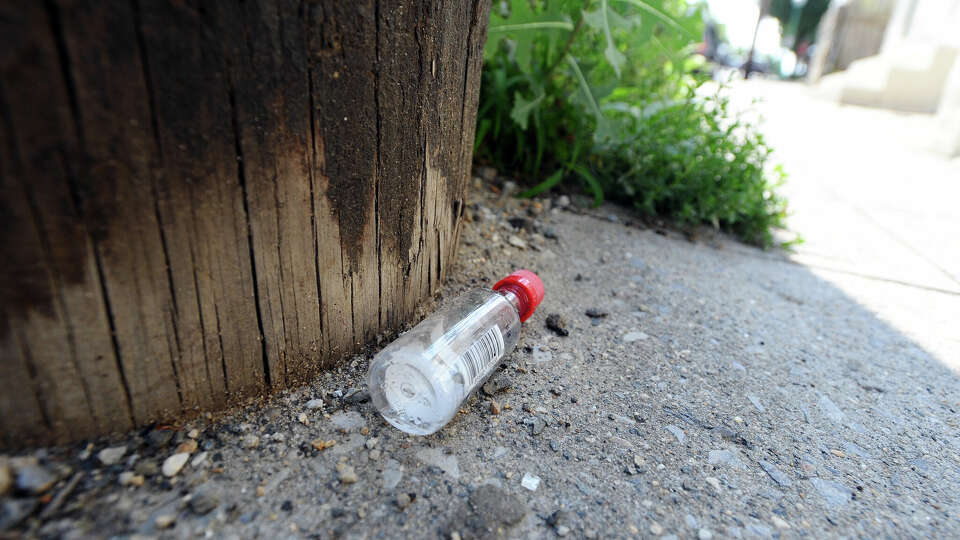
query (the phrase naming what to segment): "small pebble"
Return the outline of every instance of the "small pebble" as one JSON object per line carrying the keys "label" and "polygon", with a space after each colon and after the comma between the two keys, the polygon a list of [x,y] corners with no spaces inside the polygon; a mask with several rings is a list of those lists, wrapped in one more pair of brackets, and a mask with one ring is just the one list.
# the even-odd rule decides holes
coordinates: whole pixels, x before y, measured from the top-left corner
{"label": "small pebble", "polygon": [[342,463],[337,463],[336,469],[338,473],[338,477],[341,483],[348,484],[354,483],[358,481],[358,477],[353,466]]}
{"label": "small pebble", "polygon": [[654,521],[651,524],[649,528],[652,535],[659,536],[664,532],[664,528],[658,523]]}
{"label": "small pebble", "polygon": [[198,438],[200,433],[198,429],[194,428],[189,431],[187,435],[189,438],[194,439]]}
{"label": "small pebble", "polygon": [[145,482],[144,476],[136,474],[131,471],[125,471],[119,475],[118,479],[118,483],[123,486],[133,486],[137,487],[142,486]]}
{"label": "small pebble", "polygon": [[208,452],[204,451],[194,456],[190,463],[191,467],[198,467],[203,464],[206,460],[208,456]]}
{"label": "small pebble", "polygon": [[412,500],[409,494],[405,493],[399,493],[396,498],[396,504],[401,510],[406,508],[411,504]]}
{"label": "small pebble", "polygon": [[370,401],[370,395],[368,391],[364,390],[359,390],[361,391],[356,391],[348,395],[344,398],[344,402],[350,404],[357,404],[366,402]]}
{"label": "small pebble", "polygon": [[251,434],[244,437],[241,442],[241,447],[248,449],[256,448],[259,444],[259,437],[255,435]]}
{"label": "small pebble", "polygon": [[217,507],[219,503],[219,499],[211,493],[207,492],[200,492],[194,494],[189,503],[191,510],[198,515],[206,515]]}
{"label": "small pebble", "polygon": [[197,450],[198,444],[196,440],[192,439],[188,439],[178,445],[174,452],[178,454],[183,453],[191,454]]}
{"label": "small pebble", "polygon": [[162,466],[162,474],[167,477],[172,477],[178,474],[186,464],[190,456],[188,453],[176,453],[166,459]]}
{"label": "small pebble", "polygon": [[108,466],[116,464],[125,454],[127,450],[127,446],[119,446],[115,447],[103,448],[97,455],[99,461],[104,465]]}
{"label": "small pebble", "polygon": [[306,426],[310,426],[310,421],[305,413],[301,412],[298,416],[297,418],[298,422]]}
{"label": "small pebble", "polygon": [[316,409],[323,407],[324,403],[322,399],[310,399],[306,404],[306,408],[311,410]]}
{"label": "small pebble", "polygon": [[281,510],[287,512],[292,512],[293,508],[293,504],[291,500],[287,500],[283,502],[281,506]]}
{"label": "small pebble", "polygon": [[567,323],[564,317],[559,314],[554,313],[549,315],[546,319],[546,327],[558,335],[564,337],[570,334]]}
{"label": "small pebble", "polygon": [[336,440],[329,440],[317,439],[311,442],[311,446],[318,451],[322,451],[326,449],[336,445]]}
{"label": "small pebble", "polygon": [[158,449],[165,448],[170,442],[173,437],[174,433],[172,430],[152,430],[147,436],[148,443],[153,447]]}
{"label": "small pebble", "polygon": [[494,415],[499,415],[501,412],[501,408],[499,404],[495,401],[491,400],[490,402],[489,409],[491,414]]}
{"label": "small pebble", "polygon": [[775,515],[771,516],[771,520],[775,527],[782,529],[790,529],[790,524],[781,518]]}
{"label": "small pebble", "polygon": [[379,441],[379,439],[375,437],[368,439],[365,443],[365,447],[369,450],[371,450],[376,447]]}
{"label": "small pebble", "polygon": [[648,339],[649,337],[646,333],[639,331],[636,331],[625,334],[622,338],[624,342],[629,343],[637,341],[642,341]]}
{"label": "small pebble", "polygon": [[159,529],[166,529],[170,527],[176,523],[176,516],[172,514],[163,514],[156,517],[154,521],[155,527]]}
{"label": "small pebble", "polygon": [[541,478],[528,472],[524,474],[521,480],[521,486],[531,491],[536,491],[540,483]]}
{"label": "small pebble", "polygon": [[495,375],[482,386],[483,393],[489,396],[492,396],[512,386],[512,380],[506,373],[500,372]]}
{"label": "small pebble", "polygon": [[57,478],[43,467],[36,464],[27,464],[16,468],[16,478],[15,482],[18,490],[37,495],[44,493],[52,487]]}
{"label": "small pebble", "polygon": [[718,492],[718,493],[722,491],[721,486],[719,479],[712,477],[708,477],[704,479],[712,488]]}
{"label": "small pebble", "polygon": [[147,477],[157,476],[161,471],[156,460],[148,459],[150,460],[138,460],[134,467],[134,473]]}
{"label": "small pebble", "polygon": [[598,308],[590,308],[585,311],[585,315],[591,318],[604,318],[608,316],[608,312]]}
{"label": "small pebble", "polygon": [[714,534],[710,530],[705,528],[701,528],[698,532],[698,540],[712,540]]}

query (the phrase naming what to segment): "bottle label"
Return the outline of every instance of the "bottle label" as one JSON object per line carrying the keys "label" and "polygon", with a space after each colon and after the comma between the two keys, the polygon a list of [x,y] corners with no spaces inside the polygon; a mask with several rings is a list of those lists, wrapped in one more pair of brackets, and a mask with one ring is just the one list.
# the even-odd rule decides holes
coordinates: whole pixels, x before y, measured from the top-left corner
{"label": "bottle label", "polygon": [[468,381],[467,388],[471,387],[482,377],[486,374],[487,368],[500,359],[504,352],[504,343],[502,334],[498,326],[494,325],[480,336],[459,359],[464,377]]}

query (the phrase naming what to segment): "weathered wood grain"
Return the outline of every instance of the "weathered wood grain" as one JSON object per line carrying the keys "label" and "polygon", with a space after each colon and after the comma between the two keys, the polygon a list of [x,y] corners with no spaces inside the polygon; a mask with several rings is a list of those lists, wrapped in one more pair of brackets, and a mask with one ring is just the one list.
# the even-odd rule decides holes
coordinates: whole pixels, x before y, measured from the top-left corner
{"label": "weathered wood grain", "polygon": [[0,5],[0,233],[7,262],[0,273],[0,446],[62,442],[226,406],[245,398],[303,382],[381,334],[409,323],[419,300],[436,291],[455,251],[471,156],[488,2],[251,0],[243,2],[51,0]]}

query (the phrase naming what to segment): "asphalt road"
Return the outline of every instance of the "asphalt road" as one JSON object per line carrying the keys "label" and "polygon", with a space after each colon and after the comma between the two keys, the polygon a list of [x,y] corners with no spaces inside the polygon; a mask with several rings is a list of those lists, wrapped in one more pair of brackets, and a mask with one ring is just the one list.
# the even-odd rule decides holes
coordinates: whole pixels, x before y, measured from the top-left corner
{"label": "asphalt road", "polygon": [[[82,447],[41,449],[33,454],[40,469],[62,480],[49,486],[28,475],[19,495],[4,498],[0,522],[22,513],[17,530],[48,537],[389,538],[627,538],[960,537],[960,380],[956,368],[958,297],[947,272],[908,272],[883,264],[883,249],[892,249],[887,265],[902,261],[903,244],[866,227],[853,240],[867,263],[852,268],[822,253],[841,253],[848,224],[835,216],[836,238],[811,225],[810,241],[795,255],[763,252],[707,231],[691,241],[680,234],[628,225],[629,213],[611,206],[584,211],[546,208],[531,212],[477,182],[456,266],[439,300],[474,286],[487,286],[518,266],[539,272],[548,294],[500,373],[508,387],[492,396],[474,396],[446,429],[427,437],[408,436],[385,424],[362,394],[369,354],[358,356],[314,383],[214,420],[200,420],[175,431],[134,433]],[[830,170],[828,163],[791,179],[798,220],[838,203],[836,198],[816,199]],[[165,477],[163,467],[177,447],[190,457],[174,474]],[[60,505],[46,516],[34,506],[43,494],[57,498],[66,490]],[[544,325],[548,313],[563,316],[570,335],[560,336]],[[12,462],[12,470],[38,473],[26,458]],[[953,268],[947,253],[935,255],[933,267]],[[120,445],[119,458],[99,451]],[[32,478],[37,495],[23,494]],[[607,313],[602,317],[586,316],[589,309]]]}

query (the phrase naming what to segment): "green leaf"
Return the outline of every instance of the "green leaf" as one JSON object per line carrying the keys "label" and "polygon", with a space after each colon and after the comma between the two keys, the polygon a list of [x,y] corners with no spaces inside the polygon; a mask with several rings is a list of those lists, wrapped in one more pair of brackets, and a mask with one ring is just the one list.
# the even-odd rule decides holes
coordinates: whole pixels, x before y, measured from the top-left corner
{"label": "green leaf", "polygon": [[540,104],[546,96],[541,90],[538,96],[531,100],[527,100],[520,92],[514,92],[514,105],[511,111],[510,116],[523,130],[527,130],[529,116]]}
{"label": "green leaf", "polygon": [[534,8],[528,0],[514,0],[509,2],[510,12],[507,18],[496,12],[491,14],[487,31],[489,36],[484,51],[485,60],[489,61],[495,56],[503,40],[508,39],[512,42],[512,55],[520,69],[526,73],[531,73],[536,65],[533,59],[533,48],[539,40],[556,41],[557,34],[564,35],[574,30],[574,26],[567,15],[554,6],[552,2],[545,6]]}
{"label": "green leaf", "polygon": [[594,198],[593,206],[599,206],[603,201],[603,190],[600,184],[590,171],[580,165],[576,165],[571,168],[575,172],[585,181]]}
{"label": "green leaf", "polygon": [[678,31],[693,39],[697,39],[697,37],[683,27],[673,18],[650,5],[649,3],[642,0],[614,0],[632,5],[642,10],[647,12]]}
{"label": "green leaf", "polygon": [[560,183],[564,177],[565,171],[564,169],[558,169],[549,177],[544,181],[529,189],[518,194],[518,197],[528,198],[548,190]]}
{"label": "green leaf", "polygon": [[513,24],[504,24],[490,27],[487,33],[493,33],[523,31],[539,30],[544,29],[559,29],[571,31],[574,29],[574,25],[568,21],[542,21],[540,22],[533,22]]}
{"label": "green leaf", "polygon": [[611,17],[618,23],[623,24],[624,19],[620,17],[608,7],[607,0],[602,0],[599,8],[590,12],[584,11],[583,14],[584,21],[592,28],[603,32],[606,42],[606,47],[604,52],[604,56],[615,72],[618,79],[621,75],[621,68],[626,64],[626,56],[618,50],[614,41],[611,28]]}

